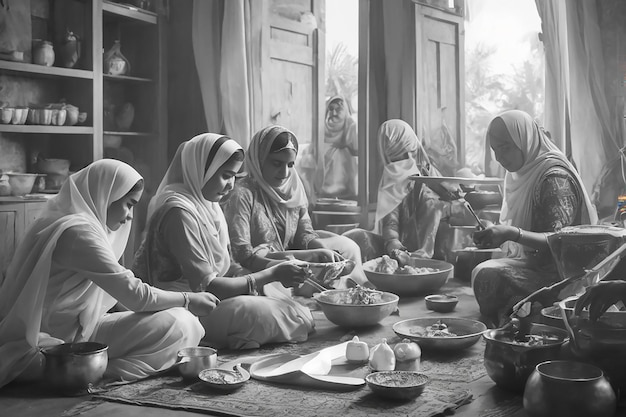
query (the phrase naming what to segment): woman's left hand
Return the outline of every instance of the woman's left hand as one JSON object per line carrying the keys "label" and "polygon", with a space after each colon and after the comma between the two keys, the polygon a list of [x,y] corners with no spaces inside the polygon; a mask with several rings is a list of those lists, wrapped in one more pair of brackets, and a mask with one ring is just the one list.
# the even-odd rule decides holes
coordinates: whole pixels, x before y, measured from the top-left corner
{"label": "woman's left hand", "polygon": [[512,229],[517,236],[517,229],[510,226],[502,225],[489,225],[488,227],[482,230],[476,230],[473,235],[473,242],[480,248],[496,248],[500,246],[505,242],[511,240]]}
{"label": "woman's left hand", "polygon": [[595,321],[614,304],[619,301],[626,301],[626,281],[617,280],[615,281],[602,281],[589,287],[586,291],[577,301],[575,307],[575,314],[578,315],[585,307],[589,306],[589,317],[591,321]]}

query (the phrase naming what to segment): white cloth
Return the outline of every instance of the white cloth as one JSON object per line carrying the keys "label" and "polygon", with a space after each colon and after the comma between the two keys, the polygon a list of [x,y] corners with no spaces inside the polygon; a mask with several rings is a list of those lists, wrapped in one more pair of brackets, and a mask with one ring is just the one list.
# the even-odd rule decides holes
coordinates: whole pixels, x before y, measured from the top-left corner
{"label": "white cloth", "polygon": [[[109,230],[106,224],[108,206],[128,193],[141,178],[135,170],[123,162],[104,159],[95,162],[68,178],[57,196],[51,199],[40,216],[28,231],[16,251],[0,291],[0,387],[9,382],[40,358],[39,346],[65,342],[88,341],[95,334],[103,316],[118,300],[135,311],[160,311],[159,299],[162,292],[143,283],[118,263],[125,246],[130,226],[130,221],[115,231]],[[138,351],[129,350],[127,359],[136,361],[135,371],[129,370],[123,374],[137,378],[147,376],[158,363],[160,369],[172,365],[177,344],[161,344],[147,345],[137,342]],[[187,313],[187,320],[195,331],[178,339],[190,343],[201,340],[203,331],[197,319]],[[110,346],[130,343],[118,337],[115,330],[111,339],[101,340]],[[155,323],[154,319],[144,318],[148,326]],[[132,314],[133,320],[144,315]],[[119,358],[110,355],[112,362]],[[170,323],[178,326],[184,323]],[[147,364],[148,357],[152,365]]]}
{"label": "white cloth", "polygon": [[212,202],[205,199],[202,194],[202,190],[205,185],[218,170],[235,152],[242,151],[241,146],[233,140],[222,135],[207,133],[196,136],[180,145],[175,156],[148,207],[148,222],[157,209],[162,206],[165,202],[170,201],[182,207],[196,217],[205,231],[202,235],[203,248],[217,272],[217,276],[224,276],[230,267],[229,240],[228,227],[222,210],[218,202]]}

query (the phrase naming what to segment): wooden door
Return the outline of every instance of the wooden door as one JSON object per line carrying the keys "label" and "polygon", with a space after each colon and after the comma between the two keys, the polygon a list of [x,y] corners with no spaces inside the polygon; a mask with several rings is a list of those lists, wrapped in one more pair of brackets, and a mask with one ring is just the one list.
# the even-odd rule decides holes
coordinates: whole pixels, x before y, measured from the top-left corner
{"label": "wooden door", "polygon": [[317,156],[317,146],[323,139],[324,85],[324,60],[325,52],[324,29],[324,0],[265,0],[263,35],[262,82],[263,107],[261,119],[256,121],[255,131],[270,124],[280,124],[293,131],[299,139],[300,145],[299,159],[312,150]]}
{"label": "wooden door", "polygon": [[[459,168],[464,165],[464,98],[463,21],[462,17],[422,5],[416,4],[416,41],[417,55],[416,69],[418,84],[417,104],[418,120],[418,135],[422,135],[431,155],[437,149],[452,151],[444,142],[448,139],[456,145],[456,160]],[[441,172],[445,175],[453,175],[455,172]],[[453,169],[446,164],[446,169]]]}

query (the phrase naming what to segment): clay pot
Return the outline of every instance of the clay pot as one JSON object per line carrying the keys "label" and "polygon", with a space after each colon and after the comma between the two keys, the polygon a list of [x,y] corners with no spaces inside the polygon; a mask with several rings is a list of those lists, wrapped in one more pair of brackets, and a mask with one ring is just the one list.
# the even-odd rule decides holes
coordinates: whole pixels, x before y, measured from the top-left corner
{"label": "clay pot", "polygon": [[72,68],[76,65],[80,58],[81,54],[81,43],[80,38],[68,29],[61,42],[58,49],[61,65],[67,68]]}
{"label": "clay pot", "polygon": [[104,70],[105,74],[114,75],[125,75],[130,73],[130,63],[126,57],[122,54],[121,49],[121,44],[119,40],[114,42],[114,44],[104,55]]}
{"label": "clay pot", "polygon": [[33,49],[32,53],[33,59],[33,63],[40,65],[49,66],[53,66],[55,59],[55,55],[54,48],[51,42],[42,40],[33,40]]}
{"label": "clay pot", "polygon": [[532,417],[584,417],[588,416],[601,417],[613,416],[616,408],[616,398],[612,388],[601,369],[586,363],[571,361],[547,361],[537,365],[535,369],[526,382],[523,399],[524,410]]}

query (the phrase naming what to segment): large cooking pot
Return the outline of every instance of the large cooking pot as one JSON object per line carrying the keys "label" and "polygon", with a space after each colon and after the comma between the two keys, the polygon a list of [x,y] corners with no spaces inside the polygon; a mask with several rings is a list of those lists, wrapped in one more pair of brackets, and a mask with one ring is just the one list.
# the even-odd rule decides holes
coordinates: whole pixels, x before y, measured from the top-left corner
{"label": "large cooking pot", "polygon": [[81,342],[79,343],[66,343],[42,349],[45,358],[44,379],[54,391],[55,390],[62,394],[71,396],[89,394],[94,386],[102,379],[108,363],[108,345],[95,342]]}
{"label": "large cooking pot", "polygon": [[570,349],[576,358],[593,364],[601,368],[608,377],[613,387],[621,399],[626,398],[626,311],[606,311],[597,321],[593,322],[589,319],[588,310],[584,310],[577,316],[574,309],[577,297],[569,297],[559,303],[565,327],[570,337]]}

